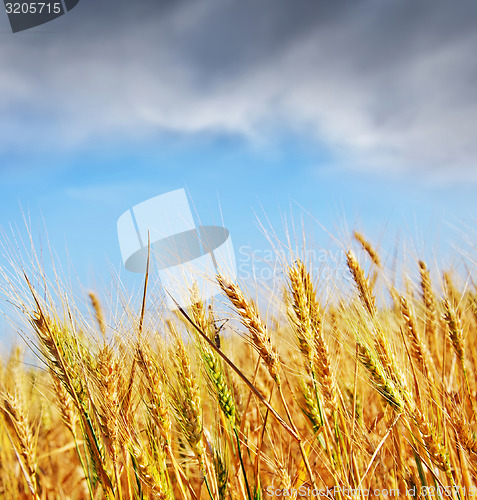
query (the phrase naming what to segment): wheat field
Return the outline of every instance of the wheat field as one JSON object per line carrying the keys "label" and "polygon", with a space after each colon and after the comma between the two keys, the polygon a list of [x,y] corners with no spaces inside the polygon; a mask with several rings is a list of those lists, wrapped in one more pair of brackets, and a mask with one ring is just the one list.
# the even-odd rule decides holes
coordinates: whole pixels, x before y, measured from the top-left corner
{"label": "wheat field", "polygon": [[255,302],[256,293],[223,276],[216,277],[228,315],[218,311],[214,302],[204,303],[192,287],[189,306],[167,316],[150,304],[146,279],[141,305],[136,311],[125,302],[113,315],[94,292],[89,295],[89,316],[61,285],[55,296],[41,270],[28,271],[19,265],[15,271],[2,271],[2,294],[25,322],[17,330],[29,348],[16,348],[0,362],[0,498],[5,499],[257,499],[277,497],[376,498],[396,497],[465,499],[476,496],[477,448],[477,292],[471,278],[446,272],[430,273],[430,265],[416,259],[414,272],[406,275],[401,287],[391,280],[376,251],[359,232],[354,234],[356,252],[346,249],[346,266],[352,288],[331,300],[321,294],[319,273],[312,272],[306,260],[295,257],[283,266],[284,286],[276,294],[276,313],[270,314]]}

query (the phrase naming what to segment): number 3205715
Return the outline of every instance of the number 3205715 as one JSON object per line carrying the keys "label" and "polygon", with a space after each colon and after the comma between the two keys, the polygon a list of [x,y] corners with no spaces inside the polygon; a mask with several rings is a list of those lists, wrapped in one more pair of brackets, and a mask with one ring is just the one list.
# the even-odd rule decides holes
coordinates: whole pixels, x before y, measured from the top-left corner
{"label": "number 3205715", "polygon": [[62,11],[60,2],[56,2],[52,3],[48,2],[25,2],[21,3],[6,3],[5,5],[7,14],[32,14],[51,13],[58,14]]}

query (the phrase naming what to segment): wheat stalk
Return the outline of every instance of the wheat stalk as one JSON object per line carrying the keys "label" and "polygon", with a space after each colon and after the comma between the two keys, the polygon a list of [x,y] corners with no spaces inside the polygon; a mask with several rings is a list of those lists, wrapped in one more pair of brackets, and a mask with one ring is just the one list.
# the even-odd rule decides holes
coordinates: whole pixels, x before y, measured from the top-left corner
{"label": "wheat stalk", "polygon": [[102,308],[98,297],[94,292],[90,291],[88,294],[94,311],[96,320],[104,341],[106,336],[106,325]]}
{"label": "wheat stalk", "polygon": [[265,325],[263,323],[254,304],[246,300],[244,294],[236,284],[223,276],[218,275],[217,280],[221,288],[228,298],[240,316],[242,323],[248,330],[252,344],[255,348],[264,362],[273,380],[280,384],[280,378],[279,374],[280,368],[279,356],[273,346]]}
{"label": "wheat stalk", "polygon": [[37,475],[36,452],[36,445],[33,428],[24,409],[24,403],[17,389],[14,394],[6,393],[3,397],[3,403],[0,407],[0,411],[3,413],[5,420],[9,427],[14,437],[27,472],[27,482],[33,496],[37,498],[39,493]]}
{"label": "wheat stalk", "polygon": [[323,335],[323,322],[318,301],[311,277],[302,261],[297,260],[293,266],[289,267],[288,272],[290,283],[290,292],[294,314],[291,318],[296,331],[299,347],[311,371],[311,376],[317,380],[321,388],[327,408],[330,414],[335,410],[337,403],[337,386],[330,358],[329,349]]}
{"label": "wheat stalk", "polygon": [[381,261],[379,255],[373,247],[365,238],[360,232],[354,231],[353,236],[360,244],[369,256],[375,265],[380,268],[381,266]]}
{"label": "wheat stalk", "polygon": [[408,300],[403,296],[401,296],[401,310],[405,323],[405,332],[411,343],[411,353],[419,368],[427,378],[431,385],[434,379],[431,369],[431,363],[430,354],[422,342],[419,332],[417,328],[416,321]]}

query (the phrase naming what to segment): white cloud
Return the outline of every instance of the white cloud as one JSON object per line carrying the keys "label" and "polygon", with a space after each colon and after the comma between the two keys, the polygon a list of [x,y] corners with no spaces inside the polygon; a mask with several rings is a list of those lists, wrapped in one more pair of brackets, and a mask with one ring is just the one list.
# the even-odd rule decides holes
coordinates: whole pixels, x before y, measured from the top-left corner
{"label": "white cloud", "polygon": [[298,128],[334,150],[342,162],[360,168],[427,173],[437,177],[452,177],[463,180],[477,177],[477,63],[474,56],[477,39],[476,9],[472,6],[455,14],[456,6],[440,2],[424,2],[417,10],[412,2],[362,1],[343,9],[318,2],[315,10],[293,19],[284,2],[262,3],[242,2],[243,16],[237,3],[214,0],[206,2],[181,3],[156,12],[144,8],[139,12],[127,7],[108,23],[103,15],[92,21],[71,12],[58,33],[6,37],[1,55],[0,95],[7,97],[0,101],[1,153],[27,147],[35,151],[81,147],[101,140],[139,141],[162,129],[188,133],[227,130],[261,140],[277,125]]}

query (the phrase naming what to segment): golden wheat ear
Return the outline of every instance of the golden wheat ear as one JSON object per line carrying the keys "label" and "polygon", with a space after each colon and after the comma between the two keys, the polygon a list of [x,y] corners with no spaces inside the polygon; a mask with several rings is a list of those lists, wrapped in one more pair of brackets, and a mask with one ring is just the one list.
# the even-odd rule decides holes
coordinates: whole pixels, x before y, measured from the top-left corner
{"label": "golden wheat ear", "polygon": [[249,333],[251,342],[266,365],[270,375],[275,382],[280,383],[280,363],[278,354],[272,343],[266,327],[262,321],[254,304],[247,300],[238,285],[219,274],[217,278],[219,285],[232,304],[239,315],[242,323]]}
{"label": "golden wheat ear", "polygon": [[353,236],[357,242],[359,242],[361,246],[366,252],[370,258],[373,263],[378,267],[382,267],[381,260],[378,253],[374,248],[365,238],[363,234],[358,232],[359,231],[354,231]]}

